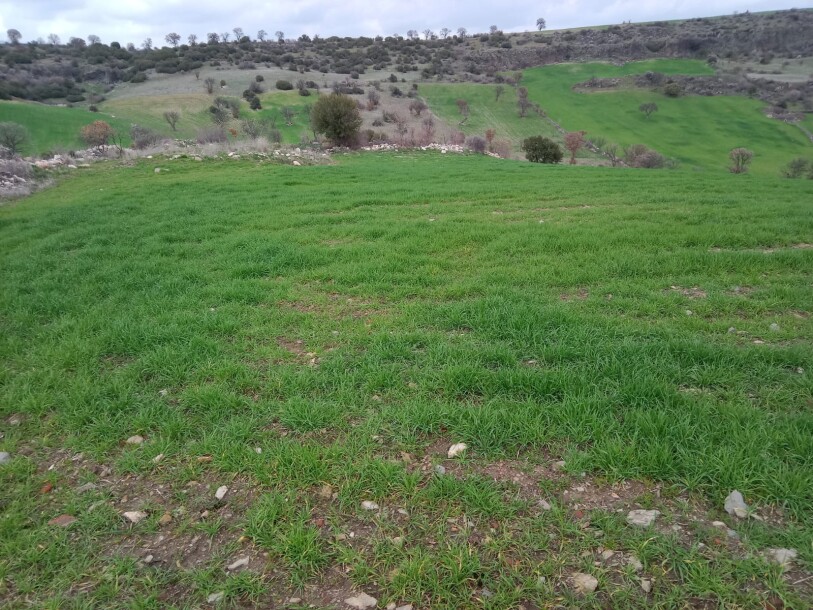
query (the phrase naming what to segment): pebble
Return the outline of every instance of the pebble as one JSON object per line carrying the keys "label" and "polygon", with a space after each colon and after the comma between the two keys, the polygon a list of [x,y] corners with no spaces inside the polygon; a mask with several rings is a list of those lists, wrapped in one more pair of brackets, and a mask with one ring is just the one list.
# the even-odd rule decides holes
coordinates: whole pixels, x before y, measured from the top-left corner
{"label": "pebble", "polygon": [[47,524],[62,527],[66,527],[72,524],[78,520],[70,515],[64,514],[50,520]]}
{"label": "pebble", "polygon": [[685,310],[685,314],[688,316],[692,316],[693,315],[693,311],[691,310]]}
{"label": "pebble", "polygon": [[138,523],[147,517],[147,513],[143,511],[128,511],[123,513],[123,516],[129,521],[134,524]]}
{"label": "pebble", "polygon": [[221,591],[222,592],[211,593],[207,598],[207,602],[210,604],[215,604],[223,600],[225,596],[225,592]]}
{"label": "pebble", "polygon": [[443,465],[437,464],[434,468],[435,473],[440,476],[442,476],[446,474],[446,469]]}
{"label": "pebble", "polygon": [[396,610],[413,610],[413,606],[410,604],[405,604],[407,605],[403,605],[396,608]]}
{"label": "pebble", "polygon": [[780,331],[780,326],[776,323],[772,323],[769,328],[770,328],[771,331],[776,332]]}
{"label": "pebble", "polygon": [[560,471],[564,469],[566,465],[566,461],[558,461],[553,464],[553,470],[558,471]]}
{"label": "pebble", "polygon": [[729,327],[728,329],[728,333],[731,334],[733,334],[737,332],[735,327]]}
{"label": "pebble", "polygon": [[160,526],[165,526],[172,522],[172,516],[169,512],[165,512],[159,519],[158,522]]}
{"label": "pebble", "polygon": [[652,588],[652,581],[649,579],[641,579],[640,584],[640,585],[642,589],[645,593],[650,593]]}
{"label": "pebble", "polygon": [[743,519],[748,516],[748,508],[741,493],[734,489],[725,499],[724,508],[728,514]]}
{"label": "pebble", "polygon": [[0,464],[3,464],[11,461],[11,456],[8,452],[2,451],[4,452],[0,452]]}
{"label": "pebble", "polygon": [[465,452],[468,448],[467,444],[463,443],[454,443],[448,450],[447,455],[449,458],[453,458]]}
{"label": "pebble", "polygon": [[76,489],[76,493],[83,494],[93,490],[97,488],[97,484],[90,482],[89,482],[82,485]]}
{"label": "pebble", "polygon": [[595,591],[598,585],[597,579],[591,575],[577,572],[572,575],[572,581],[577,592],[581,594],[587,594]]}
{"label": "pebble", "polygon": [[126,444],[136,445],[140,445],[144,442],[144,438],[142,436],[138,435],[134,435],[125,440]]}
{"label": "pebble", "polygon": [[627,563],[636,571],[643,571],[643,565],[639,559],[636,556],[632,555],[628,558]]}
{"label": "pebble", "polygon": [[154,562],[154,557],[151,553],[143,558],[143,562],[145,565],[149,565]]}
{"label": "pebble", "polygon": [[544,499],[540,499],[542,500],[539,500],[538,504],[542,510],[547,511],[551,510],[552,509],[552,505]]}
{"label": "pebble", "polygon": [[362,508],[365,510],[372,511],[377,510],[381,507],[375,502],[367,500],[366,500],[361,503]]}
{"label": "pebble", "polygon": [[226,567],[228,571],[233,571],[245,566],[249,564],[249,557],[245,557],[238,559]]}
{"label": "pebble", "polygon": [[602,560],[607,561],[615,555],[615,552],[611,550],[606,550],[601,553]]}
{"label": "pebble", "polygon": [[226,486],[221,486],[215,491],[215,496],[217,500],[223,500],[223,499],[226,495],[228,491],[228,487]]}
{"label": "pebble", "polygon": [[645,510],[639,509],[630,511],[627,516],[627,520],[628,524],[638,527],[646,528],[653,524],[656,519],[660,515],[660,511],[656,510]]}
{"label": "pebble", "polygon": [[152,462],[155,464],[157,464],[161,462],[164,458],[165,457],[163,453],[161,453],[159,454],[153,458]]}
{"label": "pebble", "polygon": [[297,604],[301,603],[302,599],[297,597],[293,597],[289,598],[287,603],[292,604]]}
{"label": "pebble", "polygon": [[768,549],[768,557],[770,561],[779,565],[783,570],[787,570],[796,558],[797,556],[797,551],[793,549],[778,548],[780,549]]}
{"label": "pebble", "polygon": [[355,596],[351,597],[344,600],[344,603],[358,610],[364,610],[375,607],[377,604],[377,599],[363,592]]}

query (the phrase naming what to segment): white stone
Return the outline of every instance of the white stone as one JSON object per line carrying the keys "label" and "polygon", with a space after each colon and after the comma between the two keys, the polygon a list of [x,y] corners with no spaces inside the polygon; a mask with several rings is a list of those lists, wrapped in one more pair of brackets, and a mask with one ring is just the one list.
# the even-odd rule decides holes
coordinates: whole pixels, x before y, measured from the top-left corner
{"label": "white stone", "polygon": [[236,570],[249,564],[249,557],[243,557],[239,559],[227,566],[227,570],[232,571]]}
{"label": "white stone", "polygon": [[643,571],[643,565],[637,557],[632,555],[628,558],[627,563],[636,571]]}
{"label": "white stone", "polygon": [[123,516],[132,523],[136,524],[143,520],[143,519],[147,517],[147,513],[143,511],[128,511],[123,513]]}
{"label": "white stone", "polygon": [[366,500],[361,503],[362,508],[365,510],[372,511],[377,510],[381,507],[375,502],[367,500]]}
{"label": "white stone", "polygon": [[225,486],[221,486],[215,491],[215,496],[217,500],[223,500],[223,499],[226,495],[228,491],[228,487],[224,485]]}
{"label": "white stone", "polygon": [[601,553],[602,560],[606,561],[613,557],[615,554],[615,552],[611,550],[606,550]]}
{"label": "white stone", "polygon": [[0,464],[6,463],[11,461],[11,455],[7,452],[3,451],[1,452],[0,453]]}
{"label": "white stone", "polygon": [[551,510],[552,509],[552,505],[544,499],[540,499],[542,500],[539,500],[538,504],[542,510],[547,511]]}
{"label": "white stone", "polygon": [[650,593],[652,588],[652,581],[649,579],[641,579],[640,584],[640,585],[642,589],[645,593]]}
{"label": "white stone", "polygon": [[163,453],[162,453],[160,454],[159,454],[153,458],[152,462],[156,464],[160,463],[164,458],[165,457]]}
{"label": "white stone", "polygon": [[454,443],[448,450],[447,455],[449,458],[453,458],[465,452],[468,448],[467,444],[463,443]]}
{"label": "white stone", "polygon": [[780,549],[767,549],[768,557],[770,561],[779,565],[784,570],[788,569],[797,556],[797,551],[793,549],[778,548]]}
{"label": "white stone", "polygon": [[221,601],[225,596],[225,592],[219,592],[210,594],[207,598],[207,602],[210,604],[215,604]]}
{"label": "white stone", "polygon": [[772,323],[769,328],[770,328],[771,331],[776,332],[780,331],[780,326],[776,323]]}
{"label": "white stone", "polygon": [[727,513],[738,518],[746,518],[748,515],[748,508],[741,493],[734,489],[725,499],[724,507]]}
{"label": "white stone", "polygon": [[126,444],[139,445],[143,443],[144,442],[144,438],[142,436],[138,435],[133,435],[126,440]]}
{"label": "white stone", "polygon": [[627,522],[631,525],[645,528],[651,526],[660,514],[660,511],[656,510],[647,510],[639,509],[630,511],[627,516]]}
{"label": "white stone", "polygon": [[598,585],[597,579],[591,575],[583,573],[574,573],[572,576],[572,581],[577,592],[581,594],[586,594],[594,592]]}
{"label": "white stone", "polygon": [[344,600],[344,603],[358,610],[365,610],[369,608],[374,608],[377,604],[377,599],[363,592],[355,596],[351,597]]}

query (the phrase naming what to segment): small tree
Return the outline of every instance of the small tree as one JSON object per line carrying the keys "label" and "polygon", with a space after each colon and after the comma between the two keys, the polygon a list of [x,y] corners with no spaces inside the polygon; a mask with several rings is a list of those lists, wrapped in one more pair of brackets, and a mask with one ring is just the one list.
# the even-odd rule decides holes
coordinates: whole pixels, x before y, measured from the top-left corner
{"label": "small tree", "polygon": [[469,117],[469,106],[467,101],[463,99],[457,99],[456,104],[461,115],[465,117]]}
{"label": "small tree", "polygon": [[28,132],[24,126],[13,122],[2,122],[0,125],[0,146],[8,150],[11,156],[16,155],[28,138]]}
{"label": "small tree", "polygon": [[176,131],[176,125],[180,118],[180,112],[172,110],[174,111],[167,111],[163,113],[164,120],[168,123],[173,131]]}
{"label": "small tree", "polygon": [[495,88],[495,102],[498,102],[500,98],[504,92],[505,89],[503,85],[498,84]]}
{"label": "small tree", "polygon": [[527,114],[528,109],[531,108],[532,104],[528,97],[528,92],[527,88],[523,87],[519,87],[517,90],[517,95],[518,99],[517,103],[519,111],[519,117],[524,118]]}
{"label": "small tree", "polygon": [[428,107],[422,100],[415,98],[409,105],[409,109],[411,113],[415,114],[416,117],[419,117],[423,111],[428,109]]}
{"label": "small tree", "polygon": [[277,31],[275,32],[275,36],[277,39],[278,43],[282,44],[284,41],[284,32],[282,31]]}
{"label": "small tree", "polygon": [[355,143],[362,122],[356,102],[348,96],[341,94],[331,94],[326,96],[322,96],[314,105],[311,112],[311,121],[315,132],[324,134],[337,145],[351,145]]}
{"label": "small tree", "polygon": [[90,147],[103,148],[110,142],[114,134],[112,127],[106,122],[99,120],[83,127],[80,132],[81,139]]}
{"label": "small tree", "polygon": [[461,38],[465,38],[467,35],[467,30],[465,27],[461,27],[457,29],[457,35]]}
{"label": "small tree", "polygon": [[540,17],[536,21],[536,26],[539,32],[545,29],[546,29],[546,21],[545,19]]}
{"label": "small tree", "polygon": [[16,45],[20,42],[22,36],[18,29],[11,28],[7,30],[7,35],[8,39],[11,44]]}
{"label": "small tree", "polygon": [[195,46],[197,42],[198,38],[196,34],[192,33],[194,34],[190,34],[187,38],[189,46]]}
{"label": "small tree", "polygon": [[165,36],[165,41],[169,44],[175,49],[178,45],[179,41],[181,40],[181,36],[178,33],[172,32]]}
{"label": "small tree", "polygon": [[210,95],[214,93],[214,89],[216,84],[216,80],[212,77],[207,77],[204,81],[204,85],[206,92]]}
{"label": "small tree", "polygon": [[571,155],[569,163],[572,164],[576,164],[576,154],[584,145],[586,132],[582,131],[568,132],[564,137],[564,142],[565,146]]}
{"label": "small tree", "polygon": [[644,103],[639,106],[639,111],[641,111],[645,116],[648,119],[653,113],[658,111],[658,107],[656,103],[652,102]]}
{"label": "small tree", "polygon": [[480,154],[484,154],[486,150],[487,144],[486,140],[482,137],[478,136],[470,136],[466,141],[466,146],[471,150],[476,153]]}
{"label": "small tree", "polygon": [[257,38],[260,42],[264,42],[268,34],[267,33],[264,29],[260,29],[257,33]]}
{"label": "small tree", "polygon": [[543,136],[534,136],[523,140],[521,148],[526,154],[526,159],[532,162],[539,163],[553,164],[561,162],[563,155],[561,148],[557,143]]}
{"label": "small tree", "polygon": [[87,37],[88,44],[93,45],[102,43],[101,42],[101,38],[97,35],[92,34]]}
{"label": "small tree", "polygon": [[732,149],[729,154],[729,157],[732,162],[732,165],[729,169],[731,173],[739,174],[747,172],[753,157],[753,151],[741,147]]}
{"label": "small tree", "polygon": [[449,28],[445,27],[441,28],[439,33],[440,33],[441,38],[445,40],[449,35],[451,31]]}

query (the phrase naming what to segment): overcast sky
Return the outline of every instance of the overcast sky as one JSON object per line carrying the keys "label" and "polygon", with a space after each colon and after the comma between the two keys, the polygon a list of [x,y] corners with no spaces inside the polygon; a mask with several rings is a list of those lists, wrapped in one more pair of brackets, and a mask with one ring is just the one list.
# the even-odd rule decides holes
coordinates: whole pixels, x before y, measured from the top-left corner
{"label": "overcast sky", "polygon": [[0,37],[10,28],[19,29],[25,42],[56,33],[65,42],[71,36],[86,38],[91,34],[99,35],[103,42],[140,43],[150,36],[156,45],[163,45],[165,34],[175,31],[185,39],[191,32],[204,39],[207,32],[224,32],[240,26],[252,39],[261,28],[272,34],[279,29],[293,39],[302,34],[326,36],[405,34],[410,28],[416,30],[466,27],[470,33],[486,31],[491,24],[507,31],[532,30],[538,17],[545,17],[549,29],[619,23],[623,21],[644,21],[728,14],[740,12],[812,7],[813,0],[559,0],[454,1],[450,0],[169,0],[0,0]]}

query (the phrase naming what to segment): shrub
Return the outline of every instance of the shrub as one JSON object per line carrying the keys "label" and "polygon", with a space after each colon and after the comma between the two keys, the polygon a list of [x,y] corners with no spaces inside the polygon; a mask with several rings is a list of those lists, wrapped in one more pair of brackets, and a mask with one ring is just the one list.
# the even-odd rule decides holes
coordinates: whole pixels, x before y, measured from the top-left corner
{"label": "shrub", "polygon": [[249,118],[251,119],[245,119],[241,121],[241,130],[246,136],[253,139],[257,139],[264,136],[267,132],[269,126],[267,121],[260,119]]}
{"label": "shrub", "polygon": [[133,147],[137,149],[143,149],[157,145],[162,139],[161,135],[156,132],[144,127],[135,124],[130,127],[130,134],[132,141]]}
{"label": "shrub", "polygon": [[631,167],[640,168],[646,168],[655,169],[664,167],[666,164],[666,159],[656,151],[652,150],[642,144],[636,144],[626,148],[624,152],[624,162]]}
{"label": "shrub", "polygon": [[255,77],[255,82],[256,82],[260,83],[264,81],[264,76],[261,74],[257,74]]}
{"label": "shrub", "polygon": [[525,153],[526,159],[532,162],[552,164],[559,163],[563,158],[563,152],[560,146],[555,142],[548,138],[541,136],[536,136],[525,139],[522,143],[521,148]]}
{"label": "shrub", "polygon": [[225,130],[221,127],[212,127],[200,130],[197,134],[197,141],[199,144],[220,143],[226,142],[228,138]]}
{"label": "shrub", "polygon": [[90,105],[88,109],[90,112],[94,112],[94,113],[98,112],[98,107],[95,105]]}
{"label": "shrub", "polygon": [[111,126],[107,123],[103,121],[96,121],[83,127],[80,132],[80,137],[88,146],[101,148],[107,145],[113,137],[114,132]]}
{"label": "shrub", "polygon": [[803,176],[809,168],[813,171],[813,164],[810,164],[805,158],[795,158],[789,162],[782,171],[782,175],[787,178],[797,179]]}
{"label": "shrub", "polygon": [[338,145],[352,145],[356,142],[362,121],[355,101],[346,95],[334,94],[323,96],[315,103],[311,112],[311,119],[313,127],[316,132],[325,134],[331,141]]}
{"label": "shrub", "polygon": [[753,157],[753,152],[747,149],[741,147],[732,149],[729,154],[729,157],[733,164],[729,168],[729,172],[737,174],[746,173]]}
{"label": "shrub", "polygon": [[2,122],[0,125],[0,145],[9,151],[10,157],[18,153],[22,146],[28,138],[28,130],[23,126],[13,122]]}
{"label": "shrub", "polygon": [[287,90],[291,90],[295,87],[293,85],[290,81],[284,80],[277,80],[275,85],[277,89],[287,91]]}
{"label": "shrub", "polygon": [[487,146],[487,142],[484,137],[476,136],[471,136],[466,141],[466,146],[471,150],[476,153],[480,154],[484,154],[486,150]]}
{"label": "shrub", "polygon": [[672,82],[665,85],[664,90],[664,94],[668,97],[675,98],[681,96],[682,90],[679,84]]}

